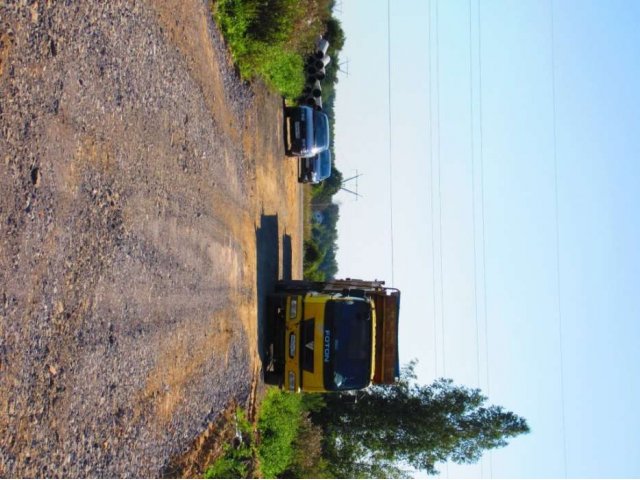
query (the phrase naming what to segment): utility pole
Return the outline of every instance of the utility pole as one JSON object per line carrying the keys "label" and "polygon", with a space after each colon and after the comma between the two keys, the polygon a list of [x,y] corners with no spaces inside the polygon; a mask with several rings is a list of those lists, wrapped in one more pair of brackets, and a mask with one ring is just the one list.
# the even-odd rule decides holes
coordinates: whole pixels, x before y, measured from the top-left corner
{"label": "utility pole", "polygon": [[347,76],[349,75],[349,59],[347,58],[346,60],[339,63],[338,66],[338,71],[339,71]]}
{"label": "utility pole", "polygon": [[[362,176],[364,174],[359,174],[357,170],[356,169],[356,174],[353,176],[343,180],[340,186],[340,190],[343,190],[355,196],[356,202],[358,198],[363,196],[358,193],[358,178]],[[355,181],[355,191],[347,188],[345,186],[346,183],[353,180]]]}

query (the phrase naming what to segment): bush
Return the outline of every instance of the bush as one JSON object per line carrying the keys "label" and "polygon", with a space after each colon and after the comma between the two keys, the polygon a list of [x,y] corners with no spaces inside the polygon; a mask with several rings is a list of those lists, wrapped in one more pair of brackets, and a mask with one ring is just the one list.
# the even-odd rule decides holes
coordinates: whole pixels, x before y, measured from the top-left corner
{"label": "bush", "polygon": [[268,392],[262,403],[258,417],[258,430],[260,434],[260,443],[258,447],[258,456],[260,463],[260,467],[265,478],[275,478],[287,469],[291,463],[294,456],[294,449],[293,444],[297,434],[302,412],[302,396],[290,394],[272,387]]}
{"label": "bush", "polygon": [[[214,462],[205,472],[205,478],[249,478],[258,476],[260,471],[265,478],[288,477],[312,477],[323,478],[328,476],[328,466],[322,458],[322,430],[311,422],[310,413],[319,411],[326,406],[324,399],[320,394],[291,394],[272,387],[267,393],[260,406],[257,419],[258,441],[254,442],[253,430],[243,411],[238,409],[236,413],[237,426],[242,433],[243,442],[235,446],[229,444],[225,445],[223,455]],[[255,467],[259,462],[259,471]]]}
{"label": "bush", "polygon": [[305,262],[308,262],[310,264],[316,263],[321,257],[321,253],[319,247],[313,239],[305,239],[304,242],[304,256]]}
{"label": "bush", "polygon": [[236,413],[237,428],[241,431],[243,441],[236,446],[229,444],[224,445],[224,454],[219,458],[205,471],[204,478],[210,479],[219,478],[247,478],[251,476],[254,462],[253,439],[251,424],[247,421],[246,416],[243,410],[237,408]]}
{"label": "bush", "polygon": [[214,464],[207,469],[204,476],[205,479],[243,478],[249,478],[249,465],[251,461],[251,452],[239,452],[229,445],[227,445],[225,455],[217,460]]}
{"label": "bush", "polygon": [[257,76],[261,77],[267,85],[287,98],[292,99],[300,95],[304,86],[304,77],[303,73],[304,57],[313,47],[315,38],[321,34],[330,15],[329,3],[327,0],[303,2],[296,0],[219,0],[213,4],[213,15],[223,34],[242,77],[247,80]]}
{"label": "bush", "polygon": [[273,87],[282,95],[286,98],[294,98],[299,95],[304,87],[305,80],[303,72],[303,60],[301,56],[295,53],[285,51],[275,47],[266,49],[260,61],[260,66],[258,71],[267,84]]}
{"label": "bush", "polygon": [[329,467],[328,463],[322,456],[323,432],[322,428],[314,424],[306,411],[301,418],[297,436],[294,442],[294,454],[290,465],[283,475],[284,478],[330,478]]}

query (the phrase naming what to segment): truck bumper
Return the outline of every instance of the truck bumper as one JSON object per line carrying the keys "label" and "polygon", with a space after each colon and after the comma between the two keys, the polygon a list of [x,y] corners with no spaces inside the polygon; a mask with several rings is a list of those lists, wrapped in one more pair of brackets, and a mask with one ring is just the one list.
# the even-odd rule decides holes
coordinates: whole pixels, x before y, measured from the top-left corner
{"label": "truck bumper", "polygon": [[300,320],[303,314],[303,297],[293,294],[276,294],[268,297],[267,320],[265,331],[265,342],[266,358],[264,370],[265,374],[265,383],[275,384],[287,390],[296,392],[300,390],[301,385],[298,350]]}

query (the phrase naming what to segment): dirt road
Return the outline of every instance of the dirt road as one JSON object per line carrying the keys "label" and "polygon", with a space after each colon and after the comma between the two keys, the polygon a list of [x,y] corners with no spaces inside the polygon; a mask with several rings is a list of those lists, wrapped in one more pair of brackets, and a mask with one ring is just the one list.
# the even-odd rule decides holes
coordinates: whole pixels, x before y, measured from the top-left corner
{"label": "dirt road", "polygon": [[198,0],[112,0],[108,2],[30,1],[0,2],[0,476],[41,477],[159,476],[172,457],[184,451],[230,402],[247,403],[260,368],[258,341],[264,294],[278,277],[301,276],[301,206],[294,161],[283,157],[282,100],[259,86],[240,83],[210,16],[209,3]]}

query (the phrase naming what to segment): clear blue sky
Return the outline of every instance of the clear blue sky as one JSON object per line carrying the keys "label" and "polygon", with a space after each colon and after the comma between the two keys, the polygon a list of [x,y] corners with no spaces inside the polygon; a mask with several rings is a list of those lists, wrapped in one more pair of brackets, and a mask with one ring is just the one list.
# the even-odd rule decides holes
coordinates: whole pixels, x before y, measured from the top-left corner
{"label": "clear blue sky", "polygon": [[[338,275],[391,280],[403,293],[401,316],[401,361],[418,358],[420,382],[427,383],[442,375],[469,386],[478,386],[495,402],[529,419],[532,432],[470,467],[441,466],[443,477],[564,477],[565,469],[569,477],[640,477],[640,294],[640,1],[553,1],[555,73],[555,151],[551,19],[551,2],[545,0],[491,1],[391,1],[391,104],[388,79],[387,1],[342,1],[337,12],[348,38],[340,59],[348,62],[349,76],[341,75],[337,90],[335,143],[337,164],[347,178],[359,171],[359,201],[340,193]],[[391,266],[389,141],[391,142],[394,262]],[[557,219],[556,202],[554,150],[557,161]]]}

